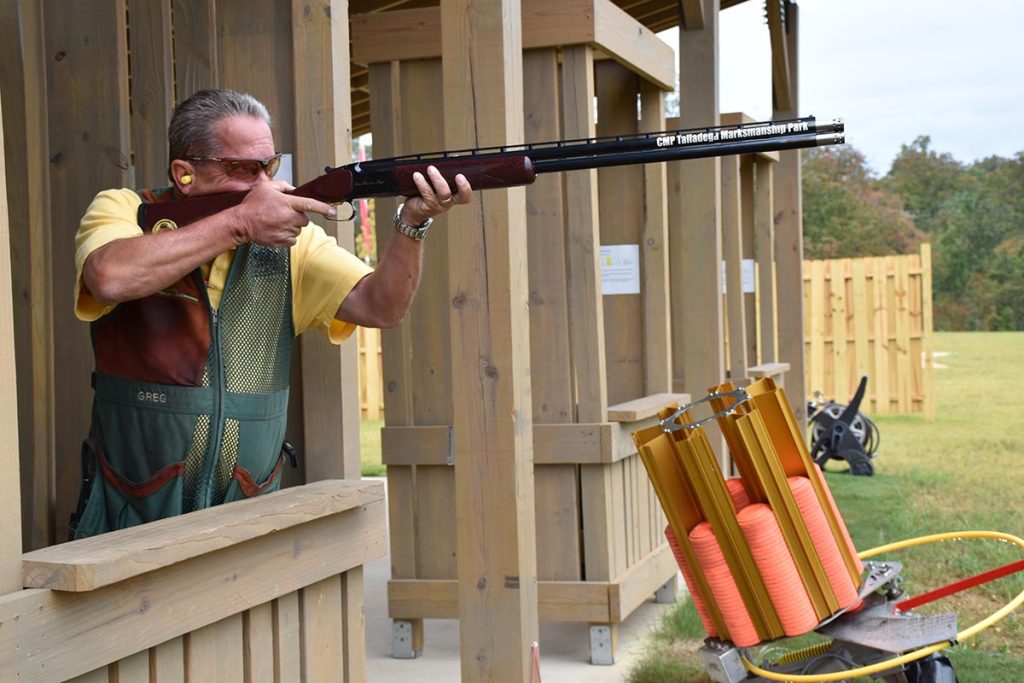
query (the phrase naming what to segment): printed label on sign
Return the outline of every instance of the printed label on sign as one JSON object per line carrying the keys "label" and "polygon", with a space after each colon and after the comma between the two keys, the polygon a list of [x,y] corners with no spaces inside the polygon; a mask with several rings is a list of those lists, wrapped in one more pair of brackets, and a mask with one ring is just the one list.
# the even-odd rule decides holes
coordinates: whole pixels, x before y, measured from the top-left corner
{"label": "printed label on sign", "polygon": [[602,295],[640,294],[640,270],[639,245],[635,244],[625,245],[601,245],[600,252]]}

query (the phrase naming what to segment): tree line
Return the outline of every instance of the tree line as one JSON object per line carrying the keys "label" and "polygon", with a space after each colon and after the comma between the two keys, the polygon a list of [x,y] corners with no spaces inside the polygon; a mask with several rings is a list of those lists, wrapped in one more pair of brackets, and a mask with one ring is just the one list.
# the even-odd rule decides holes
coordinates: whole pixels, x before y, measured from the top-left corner
{"label": "tree line", "polygon": [[1024,330],[1024,151],[1009,159],[995,156],[966,164],[932,148],[929,136],[919,136],[912,144],[902,146],[888,173],[878,178],[867,164],[864,155],[851,146],[823,147],[803,152],[804,258],[836,258],[914,253],[925,240],[933,245],[933,309],[936,330]]}

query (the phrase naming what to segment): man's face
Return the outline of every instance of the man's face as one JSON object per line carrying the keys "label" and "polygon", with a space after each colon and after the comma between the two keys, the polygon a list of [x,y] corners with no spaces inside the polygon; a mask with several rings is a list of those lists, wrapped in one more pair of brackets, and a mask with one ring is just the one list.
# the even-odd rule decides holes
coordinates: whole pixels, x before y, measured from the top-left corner
{"label": "man's face", "polygon": [[[258,118],[238,115],[222,119],[217,125],[217,133],[220,143],[208,156],[225,159],[266,159],[274,156],[275,152],[271,131],[265,121]],[[193,195],[198,195],[249,190],[257,184],[269,180],[265,171],[261,167],[255,175],[243,168],[238,168],[229,163],[213,161],[193,162],[195,170]]]}

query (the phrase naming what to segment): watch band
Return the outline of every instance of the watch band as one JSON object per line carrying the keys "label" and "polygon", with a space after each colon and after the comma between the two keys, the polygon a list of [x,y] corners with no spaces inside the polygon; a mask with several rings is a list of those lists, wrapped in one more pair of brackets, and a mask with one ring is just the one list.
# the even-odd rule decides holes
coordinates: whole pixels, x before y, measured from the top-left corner
{"label": "watch band", "polygon": [[433,222],[433,218],[429,218],[421,224],[417,225],[411,225],[403,221],[401,217],[401,213],[405,203],[399,205],[393,220],[396,231],[413,239],[419,241],[423,239]]}

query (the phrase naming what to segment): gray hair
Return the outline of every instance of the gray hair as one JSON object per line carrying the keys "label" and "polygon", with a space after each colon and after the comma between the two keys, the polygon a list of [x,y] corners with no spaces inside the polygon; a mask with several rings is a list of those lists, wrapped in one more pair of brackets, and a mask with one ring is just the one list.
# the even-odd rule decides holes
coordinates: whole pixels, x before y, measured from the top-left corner
{"label": "gray hair", "polygon": [[216,124],[224,118],[241,115],[262,119],[269,127],[272,122],[267,108],[252,95],[224,89],[200,90],[178,105],[173,113],[168,132],[170,160],[181,159],[192,156],[214,156],[219,142],[216,133]]}

